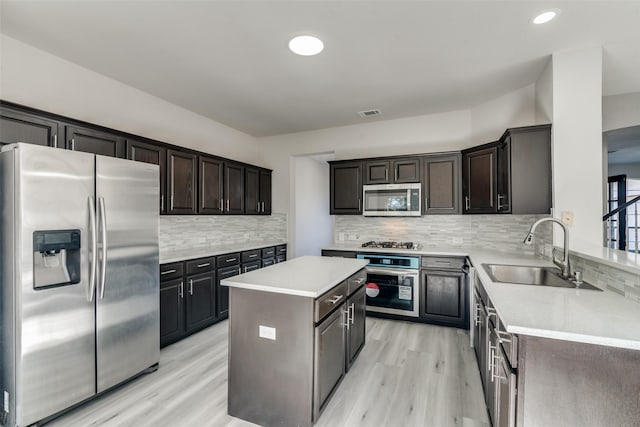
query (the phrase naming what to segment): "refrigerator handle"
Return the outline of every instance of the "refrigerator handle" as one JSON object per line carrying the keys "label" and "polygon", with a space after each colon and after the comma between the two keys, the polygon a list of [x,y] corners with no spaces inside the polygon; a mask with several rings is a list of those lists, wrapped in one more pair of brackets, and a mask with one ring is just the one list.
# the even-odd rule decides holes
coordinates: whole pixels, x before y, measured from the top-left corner
{"label": "refrigerator handle", "polygon": [[88,301],[92,303],[95,292],[96,274],[98,257],[97,250],[97,237],[96,220],[95,203],[92,195],[88,199],[90,236],[91,240],[91,258],[89,282],[89,290]]}
{"label": "refrigerator handle", "polygon": [[99,213],[101,232],[102,247],[101,260],[101,268],[99,286],[100,299],[104,299],[106,279],[107,255],[107,241],[106,218],[104,197],[98,198],[99,208]]}

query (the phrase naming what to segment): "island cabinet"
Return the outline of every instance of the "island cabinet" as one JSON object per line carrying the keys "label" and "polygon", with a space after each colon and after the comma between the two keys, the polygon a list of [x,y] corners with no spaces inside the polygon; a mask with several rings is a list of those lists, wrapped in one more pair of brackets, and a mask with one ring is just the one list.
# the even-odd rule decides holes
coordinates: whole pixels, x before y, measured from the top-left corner
{"label": "island cabinet", "polygon": [[480,373],[487,408],[493,426],[505,427],[554,426],[636,426],[640,417],[640,405],[637,400],[640,387],[640,350],[553,339],[530,335],[509,333],[485,288],[477,275],[473,293],[473,344]]}
{"label": "island cabinet", "polygon": [[315,423],[364,345],[365,329],[364,260],[305,256],[269,267],[269,274],[255,271],[222,281],[230,290],[228,414],[264,426],[310,426]]}

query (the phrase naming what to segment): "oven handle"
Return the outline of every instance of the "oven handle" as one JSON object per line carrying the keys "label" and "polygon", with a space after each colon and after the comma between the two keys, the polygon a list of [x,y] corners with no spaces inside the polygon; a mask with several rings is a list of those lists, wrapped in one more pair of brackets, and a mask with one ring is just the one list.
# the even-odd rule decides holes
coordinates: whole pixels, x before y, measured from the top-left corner
{"label": "oven handle", "polygon": [[365,267],[365,271],[368,273],[377,273],[396,276],[411,275],[419,277],[419,270],[397,269],[376,268],[370,267]]}

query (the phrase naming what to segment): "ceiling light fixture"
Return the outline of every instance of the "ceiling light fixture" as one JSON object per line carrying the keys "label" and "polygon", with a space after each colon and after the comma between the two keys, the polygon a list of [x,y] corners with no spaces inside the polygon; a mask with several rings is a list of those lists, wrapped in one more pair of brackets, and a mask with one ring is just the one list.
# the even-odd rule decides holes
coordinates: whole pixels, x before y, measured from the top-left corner
{"label": "ceiling light fixture", "polygon": [[318,38],[314,36],[308,35],[303,35],[292,38],[289,42],[289,49],[293,52],[299,55],[304,56],[311,56],[315,55],[319,53],[323,50],[324,46],[323,42]]}
{"label": "ceiling light fixture", "polygon": [[533,18],[532,22],[537,25],[546,23],[552,20],[557,17],[560,13],[560,9],[551,9],[549,10],[543,11],[534,18]]}

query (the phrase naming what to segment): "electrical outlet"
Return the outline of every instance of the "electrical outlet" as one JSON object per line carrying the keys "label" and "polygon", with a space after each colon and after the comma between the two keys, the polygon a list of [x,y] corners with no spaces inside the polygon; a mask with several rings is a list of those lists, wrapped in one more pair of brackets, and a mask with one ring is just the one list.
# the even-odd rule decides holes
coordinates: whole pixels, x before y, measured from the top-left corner
{"label": "electrical outlet", "polygon": [[345,233],[343,232],[339,232],[338,235],[338,240],[340,241],[344,241],[345,239]]}
{"label": "electrical outlet", "polygon": [[574,222],[574,213],[571,211],[562,211],[561,215],[561,219],[562,221],[565,225],[572,226]]}

